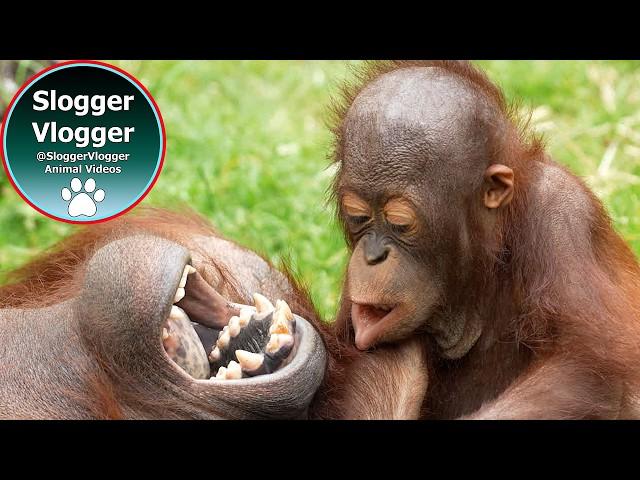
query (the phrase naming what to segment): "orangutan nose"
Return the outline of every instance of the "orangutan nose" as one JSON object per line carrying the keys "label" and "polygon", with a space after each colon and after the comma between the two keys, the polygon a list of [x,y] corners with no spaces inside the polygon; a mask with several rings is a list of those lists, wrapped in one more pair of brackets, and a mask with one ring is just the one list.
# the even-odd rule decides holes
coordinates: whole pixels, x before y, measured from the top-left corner
{"label": "orangutan nose", "polygon": [[365,259],[368,265],[373,266],[381,263],[386,260],[389,254],[391,247],[383,242],[382,239],[373,234],[365,239],[364,251]]}

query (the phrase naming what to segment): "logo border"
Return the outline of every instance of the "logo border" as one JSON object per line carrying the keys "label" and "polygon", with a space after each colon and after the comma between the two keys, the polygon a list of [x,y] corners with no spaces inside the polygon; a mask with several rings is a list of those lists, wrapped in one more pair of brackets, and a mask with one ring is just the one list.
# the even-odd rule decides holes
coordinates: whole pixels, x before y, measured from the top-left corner
{"label": "logo border", "polygon": [[[54,220],[66,223],[83,225],[100,223],[109,221],[127,213],[137,206],[148,194],[155,185],[164,165],[166,150],[166,131],[164,121],[159,108],[153,97],[147,88],[131,74],[120,68],[102,61],[88,60],[71,60],[58,63],[50,66],[31,76],[14,95],[4,114],[0,128],[0,153],[4,170],[13,188],[26,203],[41,214]],[[15,102],[21,97],[23,92],[39,78],[50,73],[54,70],[77,64],[84,64],[95,65],[115,72],[133,82],[142,92],[150,102],[154,110],[160,126],[162,138],[162,147],[159,161],[153,178],[143,193],[130,206],[116,214],[96,220],[73,220],[60,217],[47,212],[30,201],[15,182],[7,161],[5,149],[5,131],[6,123],[13,109]]]}

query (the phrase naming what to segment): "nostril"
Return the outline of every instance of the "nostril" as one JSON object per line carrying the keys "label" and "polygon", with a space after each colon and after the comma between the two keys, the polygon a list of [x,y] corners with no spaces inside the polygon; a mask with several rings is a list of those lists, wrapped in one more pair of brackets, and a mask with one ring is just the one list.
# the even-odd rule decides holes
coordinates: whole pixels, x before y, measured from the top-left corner
{"label": "nostril", "polygon": [[367,252],[366,256],[366,260],[369,265],[375,265],[381,263],[386,260],[389,254],[390,248],[386,246],[375,252]]}

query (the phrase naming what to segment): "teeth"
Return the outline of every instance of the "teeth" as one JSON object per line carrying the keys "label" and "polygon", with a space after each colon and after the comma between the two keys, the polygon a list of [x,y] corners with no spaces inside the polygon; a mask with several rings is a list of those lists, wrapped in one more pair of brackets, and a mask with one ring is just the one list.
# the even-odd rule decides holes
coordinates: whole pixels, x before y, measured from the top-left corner
{"label": "teeth", "polygon": [[239,317],[235,316],[233,316],[230,320],[228,325],[229,329],[228,330],[231,337],[235,337],[239,334],[241,329]]}
{"label": "teeth", "polygon": [[287,334],[291,333],[286,323],[279,322],[275,322],[270,326],[269,331],[270,334]]}
{"label": "teeth", "polygon": [[227,325],[225,325],[222,330],[220,330],[218,334],[218,338],[222,337],[223,334],[229,330],[229,326]]}
{"label": "teeth", "polygon": [[163,328],[162,331],[162,339],[165,340],[168,338],[169,338],[169,333],[167,329],[168,328]]}
{"label": "teeth", "polygon": [[230,341],[230,335],[228,331],[223,331],[216,343],[217,347],[221,349],[227,347]]}
{"label": "teeth", "polygon": [[216,378],[221,379],[225,379],[226,375],[227,368],[225,367],[220,367],[216,375]]}
{"label": "teeth", "polygon": [[173,305],[170,312],[169,319],[178,320],[182,319],[182,318],[186,317],[186,316],[180,308],[174,305]]}
{"label": "teeth", "polygon": [[184,288],[186,286],[188,271],[188,270],[185,266],[185,270],[184,270],[178,287],[180,288]]}
{"label": "teeth", "polygon": [[221,354],[219,348],[216,346],[212,351],[209,356],[209,359],[213,362],[215,362],[219,360],[221,356]]}
{"label": "teeth", "polygon": [[294,317],[292,312],[286,301],[282,300],[277,300],[276,303],[276,310],[279,310],[283,312],[285,317],[288,321],[292,321]]}
{"label": "teeth", "polygon": [[252,371],[258,369],[262,364],[264,360],[264,356],[261,354],[254,353],[243,350],[236,350],[235,354],[243,370],[248,371]]}
{"label": "teeth", "polygon": [[228,379],[238,379],[242,378],[242,370],[240,366],[237,362],[233,361],[230,361],[228,365],[227,369],[225,373],[225,378]]}
{"label": "teeth", "polygon": [[174,303],[177,303],[183,299],[185,295],[185,289],[181,287],[179,287],[176,292],[174,299]]}
{"label": "teeth", "polygon": [[253,314],[253,309],[252,309],[248,307],[244,307],[240,309],[239,319],[239,323],[241,327],[243,327],[247,325],[250,321]]}
{"label": "teeth", "polygon": [[187,276],[192,273],[196,271],[191,265],[186,265],[179,283],[179,288],[183,288],[186,286],[187,280]]}
{"label": "teeth", "polygon": [[266,351],[269,353],[274,353],[283,347],[289,345],[293,345],[294,341],[293,336],[288,334],[279,334],[273,333],[275,334],[271,334],[270,339],[266,347]]}
{"label": "teeth", "polygon": [[278,340],[278,334],[271,334],[270,339],[266,347],[266,351],[270,353],[271,353],[275,352],[278,348],[279,341]]}
{"label": "teeth", "polygon": [[267,298],[262,295],[258,293],[254,293],[253,298],[257,313],[266,313],[270,312],[274,310],[274,306]]}
{"label": "teeth", "polygon": [[293,318],[293,315],[287,303],[279,299],[276,303],[276,309],[273,316],[273,320],[271,325],[269,329],[270,334],[274,333],[281,334],[291,334],[290,322]]}

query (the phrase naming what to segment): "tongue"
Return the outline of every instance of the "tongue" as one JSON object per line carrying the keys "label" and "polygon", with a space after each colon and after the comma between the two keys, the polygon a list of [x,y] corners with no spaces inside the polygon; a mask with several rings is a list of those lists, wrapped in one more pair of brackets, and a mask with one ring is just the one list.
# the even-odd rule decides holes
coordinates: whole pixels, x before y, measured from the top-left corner
{"label": "tongue", "polygon": [[180,300],[176,305],[182,308],[191,320],[211,328],[218,329],[222,329],[228,322],[231,317],[239,314],[239,309],[231,306],[229,302],[204,280],[198,271],[188,276],[185,292],[185,297]]}
{"label": "tongue", "polygon": [[361,350],[366,350],[372,346],[382,332],[380,326],[380,322],[390,311],[368,305],[363,305],[353,303],[351,313],[351,318],[355,333],[355,339],[356,347]]}

